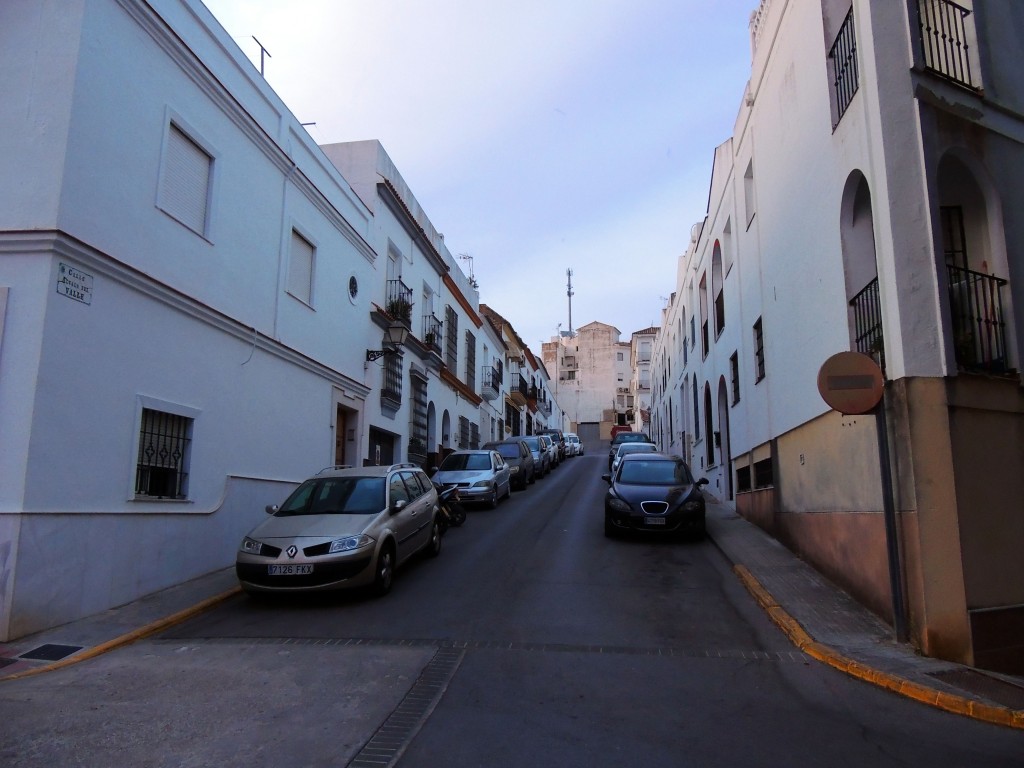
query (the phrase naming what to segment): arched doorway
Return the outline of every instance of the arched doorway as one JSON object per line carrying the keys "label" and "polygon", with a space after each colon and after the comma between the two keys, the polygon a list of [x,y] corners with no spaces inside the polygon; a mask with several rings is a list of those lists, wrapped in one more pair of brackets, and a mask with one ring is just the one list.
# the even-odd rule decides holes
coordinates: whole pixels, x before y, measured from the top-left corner
{"label": "arched doorway", "polygon": [[719,444],[719,456],[725,483],[726,498],[731,501],[734,497],[734,492],[732,474],[732,465],[730,444],[728,392],[724,376],[719,379],[718,392],[718,421],[719,431],[716,435],[716,440]]}

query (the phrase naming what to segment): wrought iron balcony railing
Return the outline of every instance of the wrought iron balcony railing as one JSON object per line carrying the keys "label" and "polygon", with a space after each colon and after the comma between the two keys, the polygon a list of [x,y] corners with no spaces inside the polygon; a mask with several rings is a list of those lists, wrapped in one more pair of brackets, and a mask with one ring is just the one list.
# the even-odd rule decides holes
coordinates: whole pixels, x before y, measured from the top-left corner
{"label": "wrought iron balcony railing", "polygon": [[852,309],[854,325],[854,341],[856,350],[872,357],[884,372],[885,368],[884,341],[878,282],[877,276],[863,288],[849,303]]}
{"label": "wrought iron balcony railing", "polygon": [[949,298],[954,346],[958,367],[962,370],[1000,374],[1010,371],[1006,356],[1005,327],[1003,316],[1002,289],[1008,282],[1004,279],[948,264]]}
{"label": "wrought iron balcony railing", "polygon": [[438,354],[441,354],[441,349],[443,321],[432,314],[427,314],[423,316],[423,334],[422,339],[425,344]]}
{"label": "wrought iron balcony railing", "polygon": [[859,76],[853,11],[851,7],[828,54],[832,77],[836,111],[833,128],[838,124],[859,88]]}
{"label": "wrought iron balcony railing", "polygon": [[486,401],[495,400],[498,396],[500,390],[501,378],[500,372],[492,366],[483,366],[481,376],[481,395]]}
{"label": "wrought iron balcony railing", "polygon": [[394,320],[401,320],[409,324],[412,318],[412,289],[407,286],[399,279],[391,279],[387,280],[385,310]]}
{"label": "wrought iron balcony railing", "polygon": [[922,57],[926,68],[944,79],[973,90],[979,90],[971,64],[971,53],[968,42],[971,11],[950,0],[918,0],[917,5]]}

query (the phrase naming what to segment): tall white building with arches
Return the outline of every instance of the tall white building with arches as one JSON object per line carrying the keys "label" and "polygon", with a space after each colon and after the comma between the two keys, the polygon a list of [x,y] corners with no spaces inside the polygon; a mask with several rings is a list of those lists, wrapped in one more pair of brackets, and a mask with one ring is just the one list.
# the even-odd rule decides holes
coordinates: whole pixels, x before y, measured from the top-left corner
{"label": "tall white building with arches", "polygon": [[653,352],[652,432],[663,448],[684,454],[712,492],[776,536],[882,616],[894,620],[883,513],[885,492],[874,416],[845,416],[828,408],[816,388],[819,368],[835,352],[857,350],[874,358],[884,371],[893,504],[898,514],[898,573],[911,640],[929,655],[1018,673],[1024,670],[1024,471],[1024,392],[1020,373],[1024,351],[1024,204],[1024,56],[1012,31],[1024,25],[1024,5],[1011,1],[763,0],[751,19],[752,70],[731,137],[715,148],[708,211],[692,232]]}

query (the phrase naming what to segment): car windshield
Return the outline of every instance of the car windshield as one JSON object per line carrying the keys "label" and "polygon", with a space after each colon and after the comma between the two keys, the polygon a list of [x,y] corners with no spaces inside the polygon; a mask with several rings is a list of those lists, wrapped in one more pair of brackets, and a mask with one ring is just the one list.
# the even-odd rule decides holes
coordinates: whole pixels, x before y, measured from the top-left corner
{"label": "car windshield", "polygon": [[499,444],[492,450],[496,450],[503,458],[519,458],[519,446],[516,444],[512,444]]}
{"label": "car windshield", "polygon": [[296,489],[274,515],[282,516],[337,514],[362,515],[380,513],[385,507],[385,479],[381,477],[338,477],[334,478],[320,478],[308,480]]}
{"label": "car windshield", "polygon": [[677,485],[692,484],[692,478],[685,464],[681,461],[661,460],[632,460],[623,462],[616,481],[624,484],[647,485]]}
{"label": "car windshield", "polygon": [[527,438],[523,438],[532,451],[542,450],[542,444],[539,438],[535,437],[531,437]]}
{"label": "car windshield", "polygon": [[440,471],[486,470],[491,468],[490,456],[487,454],[452,454],[445,458],[439,467]]}

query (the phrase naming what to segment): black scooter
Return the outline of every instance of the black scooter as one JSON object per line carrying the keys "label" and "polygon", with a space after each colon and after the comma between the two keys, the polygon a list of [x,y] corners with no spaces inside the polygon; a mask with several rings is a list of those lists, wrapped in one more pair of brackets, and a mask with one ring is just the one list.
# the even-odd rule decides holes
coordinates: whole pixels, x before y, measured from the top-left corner
{"label": "black scooter", "polygon": [[450,527],[460,527],[466,520],[466,511],[459,502],[458,488],[454,486],[446,488],[435,483],[435,487],[438,494],[438,506],[440,514],[440,521],[443,534]]}

